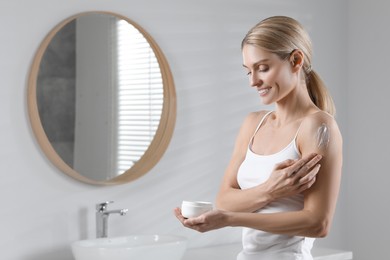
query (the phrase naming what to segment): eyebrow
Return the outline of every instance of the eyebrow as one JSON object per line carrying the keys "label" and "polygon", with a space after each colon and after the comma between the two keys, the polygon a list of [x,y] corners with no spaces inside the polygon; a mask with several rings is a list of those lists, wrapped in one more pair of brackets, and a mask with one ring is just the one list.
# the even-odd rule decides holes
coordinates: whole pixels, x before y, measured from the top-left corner
{"label": "eyebrow", "polygon": [[[259,64],[269,61],[269,59],[267,58],[265,59],[263,59],[254,63],[253,66],[253,67],[257,67]],[[248,68],[244,63],[243,66],[243,67]]]}

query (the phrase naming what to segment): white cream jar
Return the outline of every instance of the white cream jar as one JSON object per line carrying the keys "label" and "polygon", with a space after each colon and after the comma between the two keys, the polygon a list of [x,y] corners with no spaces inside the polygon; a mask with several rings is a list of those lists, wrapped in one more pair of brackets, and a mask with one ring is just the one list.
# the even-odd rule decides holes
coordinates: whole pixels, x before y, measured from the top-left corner
{"label": "white cream jar", "polygon": [[202,214],[212,210],[213,208],[213,206],[211,202],[193,201],[184,201],[182,202],[181,211],[182,215],[186,218],[191,218],[196,217],[202,215]]}

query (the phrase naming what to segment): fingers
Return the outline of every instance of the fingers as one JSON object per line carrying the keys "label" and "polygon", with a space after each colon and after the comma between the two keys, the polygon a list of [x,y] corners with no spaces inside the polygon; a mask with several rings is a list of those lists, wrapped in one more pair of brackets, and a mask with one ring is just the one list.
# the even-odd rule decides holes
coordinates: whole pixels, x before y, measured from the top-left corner
{"label": "fingers", "polygon": [[190,228],[195,229],[196,225],[203,224],[204,220],[205,219],[201,217],[203,216],[200,216],[196,218],[192,218],[188,219],[183,217],[181,213],[181,209],[179,208],[175,208],[174,210],[174,214],[179,221],[183,224],[183,226]]}
{"label": "fingers", "polygon": [[186,223],[187,227],[189,226],[193,227],[201,224],[205,224],[205,220],[203,216],[198,216],[200,217],[190,218],[185,220],[185,225]]}
{"label": "fingers", "polygon": [[317,163],[321,160],[322,156],[315,153],[312,153],[305,157],[298,160],[299,159],[295,160],[290,159],[283,161],[280,163],[276,164],[274,170],[280,170],[285,169],[286,178],[287,177],[289,177],[294,174],[301,170],[304,167],[303,171],[306,172],[309,170]]}
{"label": "fingers", "polygon": [[322,155],[320,155],[313,153],[297,161],[296,163],[289,167],[289,170],[288,172],[290,177],[292,174],[296,174],[299,176],[303,175],[310,171],[310,169],[314,167],[322,158]]}
{"label": "fingers", "polygon": [[181,213],[181,209],[179,208],[175,208],[174,210],[174,214],[178,220],[182,223],[183,226],[189,228],[194,229],[194,226],[190,223],[189,223],[188,219],[184,218]]}
{"label": "fingers", "polygon": [[304,184],[310,182],[314,177],[315,179],[315,177],[319,171],[321,166],[322,165],[318,164],[313,167],[311,171],[304,176],[299,179],[298,183],[300,184]]}
{"label": "fingers", "polygon": [[319,171],[321,167],[321,165],[320,164],[316,164],[307,174],[302,177],[298,177],[298,180],[297,185],[299,185],[299,192],[302,192],[312,187],[316,180],[316,176]]}
{"label": "fingers", "polygon": [[177,207],[177,208],[174,209],[174,214],[178,220],[184,224],[184,222],[186,219],[182,216],[181,211],[181,209]]}
{"label": "fingers", "polygon": [[302,184],[299,188],[299,193],[300,193],[312,187],[312,186],[315,182],[316,181],[316,177],[313,178],[308,182],[304,184]]}

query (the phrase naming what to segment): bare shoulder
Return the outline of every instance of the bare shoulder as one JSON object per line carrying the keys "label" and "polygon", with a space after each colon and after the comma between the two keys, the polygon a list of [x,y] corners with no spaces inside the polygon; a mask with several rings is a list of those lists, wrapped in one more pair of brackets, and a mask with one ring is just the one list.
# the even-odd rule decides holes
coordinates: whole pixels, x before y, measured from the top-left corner
{"label": "bare shoulder", "polygon": [[325,127],[330,130],[335,131],[339,131],[338,125],[334,117],[331,115],[323,111],[319,111],[319,112],[314,113],[307,116],[303,119],[301,127],[303,132],[307,133],[308,134],[312,133],[316,131],[321,127]]}
{"label": "bare shoulder", "polygon": [[249,140],[253,134],[256,128],[260,122],[263,117],[268,113],[268,111],[262,110],[263,111],[258,111],[249,113],[245,118],[240,130],[240,136],[245,142]]}
{"label": "bare shoulder", "polygon": [[309,115],[304,118],[302,122],[298,141],[299,145],[303,150],[308,149],[313,150],[317,150],[317,152],[324,153],[330,147],[338,148],[342,146],[342,137],[337,123],[334,117],[324,111],[320,111]]}
{"label": "bare shoulder", "polygon": [[263,110],[262,111],[258,111],[249,113],[246,117],[243,124],[243,127],[251,129],[256,128],[258,124],[259,124],[261,120],[269,111]]}

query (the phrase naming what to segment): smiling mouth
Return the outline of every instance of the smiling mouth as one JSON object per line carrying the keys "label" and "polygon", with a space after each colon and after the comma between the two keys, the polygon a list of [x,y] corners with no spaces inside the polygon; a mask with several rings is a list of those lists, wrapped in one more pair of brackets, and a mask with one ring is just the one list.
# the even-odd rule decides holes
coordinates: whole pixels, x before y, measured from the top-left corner
{"label": "smiling mouth", "polygon": [[264,88],[262,89],[258,89],[258,93],[262,96],[267,94],[270,90],[272,88]]}

